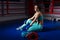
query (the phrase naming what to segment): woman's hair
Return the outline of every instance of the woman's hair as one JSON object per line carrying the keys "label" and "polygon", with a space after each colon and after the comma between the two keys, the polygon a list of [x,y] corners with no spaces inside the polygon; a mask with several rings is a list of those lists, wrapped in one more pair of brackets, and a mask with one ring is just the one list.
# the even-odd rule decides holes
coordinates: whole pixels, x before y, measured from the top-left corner
{"label": "woman's hair", "polygon": [[39,11],[41,11],[41,9],[40,5],[36,4],[34,4],[34,6],[38,6]]}

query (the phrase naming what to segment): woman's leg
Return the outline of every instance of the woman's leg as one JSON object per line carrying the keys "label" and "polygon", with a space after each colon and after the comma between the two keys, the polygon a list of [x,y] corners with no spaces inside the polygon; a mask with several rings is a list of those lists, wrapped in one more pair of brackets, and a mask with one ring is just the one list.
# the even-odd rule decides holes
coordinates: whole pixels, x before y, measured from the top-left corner
{"label": "woman's leg", "polygon": [[22,30],[25,28],[27,28],[25,27],[29,24],[27,23],[31,23],[31,20],[29,18],[24,24],[17,28],[18,31],[19,29]]}
{"label": "woman's leg", "polygon": [[42,25],[35,22],[36,23],[32,23],[34,24],[26,31],[31,31],[29,32],[36,31],[41,31],[43,27],[42,26]]}
{"label": "woman's leg", "polygon": [[34,26],[30,27],[27,31],[22,31],[21,34],[22,37],[25,37],[32,32],[37,31],[41,31],[42,30],[42,26],[41,28],[39,27],[35,27]]}
{"label": "woman's leg", "polygon": [[26,37],[29,33],[32,33],[27,31],[22,31],[21,34],[22,37]]}
{"label": "woman's leg", "polygon": [[[21,34],[22,37],[24,37],[28,34],[35,31],[41,31],[42,29],[42,25],[37,23],[38,22],[34,22],[32,26],[28,29],[26,30],[28,31],[23,31]],[[27,23],[29,23],[27,22],[31,23],[31,20],[27,20],[26,24]]]}

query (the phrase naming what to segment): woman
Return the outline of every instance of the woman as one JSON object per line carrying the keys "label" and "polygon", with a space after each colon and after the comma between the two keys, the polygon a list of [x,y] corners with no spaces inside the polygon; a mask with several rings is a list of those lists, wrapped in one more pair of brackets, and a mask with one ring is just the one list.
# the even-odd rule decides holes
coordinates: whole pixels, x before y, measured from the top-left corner
{"label": "woman", "polygon": [[35,13],[33,17],[32,17],[28,19],[32,21],[30,24],[31,27],[27,30],[29,31],[36,31],[42,29],[43,20],[43,16],[41,12],[40,11],[39,7],[36,5],[34,7]]}
{"label": "woman", "polygon": [[30,23],[30,26],[27,30],[27,32],[22,32],[22,34],[21,34],[23,37],[30,33],[30,32],[37,31],[41,31],[43,27],[42,28],[43,20],[43,16],[41,12],[40,11],[39,6],[35,5],[34,7],[35,15],[34,13],[33,17],[29,18],[26,23],[26,24],[22,25],[20,28],[17,28],[18,30],[23,28],[25,25],[29,23]]}

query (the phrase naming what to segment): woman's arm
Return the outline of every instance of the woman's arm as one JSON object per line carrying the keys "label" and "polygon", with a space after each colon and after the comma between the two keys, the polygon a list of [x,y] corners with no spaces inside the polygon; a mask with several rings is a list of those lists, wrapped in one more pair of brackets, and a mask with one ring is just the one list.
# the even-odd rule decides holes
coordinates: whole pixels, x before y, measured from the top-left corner
{"label": "woman's arm", "polygon": [[29,19],[33,20],[34,18],[34,16],[30,18]]}
{"label": "woman's arm", "polygon": [[31,25],[35,22],[39,15],[39,13],[35,14],[35,17],[30,24]]}

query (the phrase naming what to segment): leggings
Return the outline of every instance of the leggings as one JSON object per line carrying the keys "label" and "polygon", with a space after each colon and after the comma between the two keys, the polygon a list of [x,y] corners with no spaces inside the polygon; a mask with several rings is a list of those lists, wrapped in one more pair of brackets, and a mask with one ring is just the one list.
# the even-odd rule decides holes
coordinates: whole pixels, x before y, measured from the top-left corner
{"label": "leggings", "polygon": [[[34,22],[31,27],[28,27],[30,28],[26,30],[28,31],[22,31],[21,36],[24,37],[31,32],[37,31],[41,31],[43,27],[41,26],[43,25],[36,23],[38,22]],[[33,21],[29,19],[26,21],[26,24],[31,23]]]}

